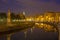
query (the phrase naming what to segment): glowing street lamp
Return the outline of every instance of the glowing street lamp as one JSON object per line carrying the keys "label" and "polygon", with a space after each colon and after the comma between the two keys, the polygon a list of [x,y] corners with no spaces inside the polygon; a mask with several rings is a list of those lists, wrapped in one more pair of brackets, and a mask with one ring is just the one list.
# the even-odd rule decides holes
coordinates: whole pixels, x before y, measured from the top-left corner
{"label": "glowing street lamp", "polygon": [[1,23],[3,20],[4,19],[0,19]]}
{"label": "glowing street lamp", "polygon": [[48,19],[49,23],[50,22],[52,18],[50,16]]}
{"label": "glowing street lamp", "polygon": [[60,21],[60,16],[59,18],[59,23]]}
{"label": "glowing street lamp", "polygon": [[44,18],[41,18],[41,22],[44,21]]}
{"label": "glowing street lamp", "polygon": [[32,18],[26,18],[26,21],[33,21],[35,19],[31,17]]}
{"label": "glowing street lamp", "polygon": [[31,19],[26,19],[27,21],[31,21]]}

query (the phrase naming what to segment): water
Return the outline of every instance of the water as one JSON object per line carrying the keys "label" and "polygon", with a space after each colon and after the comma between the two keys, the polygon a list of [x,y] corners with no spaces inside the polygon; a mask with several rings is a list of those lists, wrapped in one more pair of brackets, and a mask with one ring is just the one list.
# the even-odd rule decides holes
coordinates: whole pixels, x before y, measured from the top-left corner
{"label": "water", "polygon": [[[16,33],[11,36],[11,40],[58,40],[58,33],[56,32],[46,32],[42,29],[35,27],[32,33],[31,34],[31,30],[30,27],[27,31],[26,38],[25,37],[24,31],[21,31]],[[6,36],[2,36],[4,37],[0,37],[0,40],[6,40]]]}
{"label": "water", "polygon": [[[56,31],[50,31],[50,29],[49,30],[50,27],[48,24],[49,28],[48,26],[49,31],[51,32],[45,31],[47,30],[42,29],[42,26],[41,29],[39,24],[39,27],[35,27],[35,26],[31,28],[29,28],[25,31],[21,31],[13,34],[12,36],[11,34],[11,40],[58,40],[58,32]],[[2,36],[1,35],[0,40],[7,40],[7,37],[6,39],[7,36]],[[43,27],[44,29],[45,27],[46,26]]]}
{"label": "water", "polygon": [[[59,40],[57,39],[58,34],[56,32],[44,32],[42,29],[35,28],[33,31],[31,35],[31,31],[29,30],[27,31],[27,38],[25,39],[25,37],[24,37],[24,33],[23,32],[21,34],[20,33],[15,34],[18,35],[18,36],[14,36],[12,37],[13,38],[13,40],[17,40],[18,39],[18,40]],[[16,37],[16,38],[13,38],[13,37]],[[19,36],[19,35],[21,35]]]}

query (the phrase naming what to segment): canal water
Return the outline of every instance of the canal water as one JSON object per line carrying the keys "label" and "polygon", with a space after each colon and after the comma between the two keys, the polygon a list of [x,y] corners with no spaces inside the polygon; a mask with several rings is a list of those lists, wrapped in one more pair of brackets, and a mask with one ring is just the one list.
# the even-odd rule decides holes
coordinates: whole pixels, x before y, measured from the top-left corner
{"label": "canal water", "polygon": [[[12,35],[11,34],[11,39],[9,40],[58,40],[58,32],[56,31],[47,31],[42,28],[36,27],[32,28],[33,29],[29,28],[26,30],[26,34],[24,33],[25,31],[24,30],[19,32],[17,32]],[[0,40],[7,40],[7,36],[6,35],[1,37],[0,36]]]}

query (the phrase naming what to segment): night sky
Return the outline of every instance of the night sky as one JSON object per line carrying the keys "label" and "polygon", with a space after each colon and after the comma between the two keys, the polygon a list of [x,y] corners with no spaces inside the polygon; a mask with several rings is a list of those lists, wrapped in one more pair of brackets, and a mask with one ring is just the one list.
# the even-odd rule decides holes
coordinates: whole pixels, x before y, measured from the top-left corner
{"label": "night sky", "polygon": [[32,13],[32,15],[37,14],[44,13],[42,12],[48,11],[59,12],[60,10],[60,0],[0,0],[0,12],[7,12],[8,8],[10,8],[11,12],[18,13],[24,11],[25,11],[27,15],[31,15]]}

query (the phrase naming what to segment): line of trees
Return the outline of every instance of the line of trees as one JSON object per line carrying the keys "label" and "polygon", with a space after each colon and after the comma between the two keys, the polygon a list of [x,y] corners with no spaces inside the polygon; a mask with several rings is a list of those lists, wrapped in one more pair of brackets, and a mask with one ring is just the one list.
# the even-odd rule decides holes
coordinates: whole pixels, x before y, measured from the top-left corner
{"label": "line of trees", "polygon": [[[25,19],[25,15],[21,14],[19,14],[11,13],[10,17],[11,15],[11,19]],[[0,13],[0,18],[7,18],[7,13]]]}

